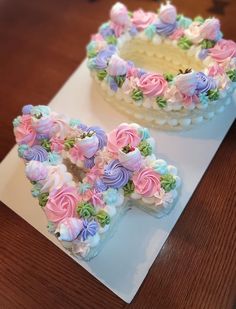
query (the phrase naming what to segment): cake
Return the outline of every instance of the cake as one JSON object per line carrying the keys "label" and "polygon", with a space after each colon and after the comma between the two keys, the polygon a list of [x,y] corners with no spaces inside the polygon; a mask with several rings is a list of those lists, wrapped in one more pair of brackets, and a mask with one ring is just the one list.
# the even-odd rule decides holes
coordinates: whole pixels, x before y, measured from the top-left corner
{"label": "cake", "polygon": [[87,126],[79,121],[51,111],[49,107],[41,105],[37,106],[27,105],[22,108],[22,115],[13,120],[15,138],[18,145],[18,154],[25,164],[25,174],[32,184],[32,195],[37,199],[48,221],[48,231],[54,234],[65,248],[75,257],[79,259],[89,260],[98,254],[104,243],[114,234],[114,227],[118,225],[120,219],[130,207],[138,207],[149,214],[159,218],[167,214],[175,205],[178,196],[181,181],[176,168],[161,159],[157,159],[154,153],[154,140],[150,135],[148,129],[134,123],[129,124],[123,123],[108,133],[98,126]]}
{"label": "cake", "polygon": [[87,47],[87,64],[96,86],[105,100],[124,113],[144,124],[166,130],[178,130],[190,128],[207,120],[222,112],[229,103],[235,98],[236,78],[236,43],[231,40],[223,39],[219,20],[215,18],[209,18],[205,19],[199,16],[193,19],[177,14],[176,9],[171,3],[162,4],[157,12],[146,12],[141,9],[131,12],[123,4],[118,2],[111,8],[109,21],[102,24],[97,33],[93,35]]}

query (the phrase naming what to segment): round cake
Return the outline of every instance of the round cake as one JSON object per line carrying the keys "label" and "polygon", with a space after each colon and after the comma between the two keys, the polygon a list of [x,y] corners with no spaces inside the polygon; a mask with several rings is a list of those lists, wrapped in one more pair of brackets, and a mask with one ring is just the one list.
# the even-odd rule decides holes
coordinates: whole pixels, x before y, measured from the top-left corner
{"label": "round cake", "polygon": [[212,118],[235,99],[236,77],[236,43],[231,40],[225,40],[220,29],[220,21],[215,18],[204,19],[199,16],[192,20],[182,15],[177,15],[176,8],[170,3],[162,4],[157,13],[151,12],[146,12],[141,9],[131,12],[122,4],[118,2],[111,8],[109,21],[101,25],[97,34],[93,35],[87,47],[87,63],[97,87],[107,101],[123,112],[142,123],[165,130],[179,130],[188,128]]}

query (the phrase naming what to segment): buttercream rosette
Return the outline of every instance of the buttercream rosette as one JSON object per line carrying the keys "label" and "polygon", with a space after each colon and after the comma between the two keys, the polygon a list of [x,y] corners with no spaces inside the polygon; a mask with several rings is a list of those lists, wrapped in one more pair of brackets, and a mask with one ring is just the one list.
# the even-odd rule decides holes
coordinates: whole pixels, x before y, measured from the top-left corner
{"label": "buttercream rosette", "polygon": [[[160,217],[168,213],[174,205],[178,195],[180,183],[176,168],[157,158],[154,153],[155,147],[155,142],[148,129],[134,123],[129,124],[123,123],[107,134],[102,128],[95,126],[87,126],[79,121],[51,111],[49,107],[27,105],[22,108],[23,115],[18,117],[13,121],[15,134],[18,145],[18,153],[25,163],[25,174],[32,184],[32,194],[38,201],[48,220],[49,231],[55,235],[65,248],[69,250],[74,256],[88,260],[92,258],[97,254],[105,241],[111,237],[115,225],[128,208],[137,206],[154,216]],[[41,132],[45,133],[44,137],[34,132],[42,127]]]}
{"label": "buttercream rosette", "polygon": [[142,8],[129,13],[125,4],[117,3],[111,8],[109,21],[101,25],[97,34],[93,36],[87,48],[88,67],[94,80],[106,101],[122,112],[144,124],[166,130],[179,130],[188,129],[209,119],[222,112],[231,101],[235,100],[236,76],[236,43],[231,40],[223,39],[219,20],[213,17],[205,19],[199,16],[193,19],[178,14],[174,5],[167,1],[166,3],[161,5],[157,12],[146,12]]}

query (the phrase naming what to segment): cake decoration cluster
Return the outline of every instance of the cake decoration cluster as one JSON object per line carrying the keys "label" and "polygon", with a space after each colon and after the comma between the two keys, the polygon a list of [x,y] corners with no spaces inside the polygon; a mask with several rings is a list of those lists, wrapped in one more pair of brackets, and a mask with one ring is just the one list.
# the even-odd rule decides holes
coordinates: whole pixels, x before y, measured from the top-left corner
{"label": "cake decoration cluster", "polygon": [[[98,80],[107,84],[111,91],[115,93],[120,90],[131,99],[136,106],[143,106],[167,111],[185,109],[191,110],[198,106],[205,106],[219,99],[225,90],[229,88],[232,82],[236,82],[236,43],[230,40],[223,39],[219,20],[215,18],[204,19],[198,16],[193,20],[182,15],[177,15],[176,9],[171,3],[162,4],[158,12],[146,12],[140,9],[130,13],[124,4],[118,2],[111,8],[109,21],[101,25],[97,34],[93,35],[91,41],[87,47],[88,67],[96,76]],[[148,71],[138,67],[131,61],[122,59],[119,50],[124,43],[138,37],[145,41],[150,41],[155,45],[159,45],[165,42],[180,48],[203,62],[205,68],[201,71],[195,71],[190,68],[184,72],[180,71],[175,75],[166,72],[162,74]]]}
{"label": "cake decoration cluster", "polygon": [[22,108],[22,115],[13,120],[15,138],[18,145],[18,153],[25,163],[25,174],[32,184],[32,195],[37,198],[48,220],[49,231],[55,234],[65,247],[71,251],[73,255],[89,259],[96,255],[101,242],[111,234],[110,229],[121,213],[125,210],[132,200],[135,200],[135,205],[154,215],[160,216],[169,211],[173,207],[177,197],[180,184],[180,179],[174,166],[168,164],[154,155],[154,140],[150,135],[149,130],[134,123],[130,124],[123,123],[107,134],[103,129],[97,126],[88,126],[75,119],[71,119],[65,116],[51,111],[50,107],[41,105],[37,106],[27,105]]}

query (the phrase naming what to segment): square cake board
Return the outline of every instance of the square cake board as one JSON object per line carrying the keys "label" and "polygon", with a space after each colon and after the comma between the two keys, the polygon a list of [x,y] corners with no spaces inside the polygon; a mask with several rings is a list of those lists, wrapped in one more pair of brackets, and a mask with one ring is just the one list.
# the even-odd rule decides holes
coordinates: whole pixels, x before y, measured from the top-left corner
{"label": "square cake board", "polygon": [[[158,254],[185,207],[235,118],[235,104],[231,103],[222,114],[217,115],[214,119],[189,131],[181,132],[162,132],[151,128],[151,134],[155,138],[157,145],[156,153],[158,158],[164,159],[170,164],[177,166],[183,182],[180,197],[175,207],[169,215],[159,220],[134,207],[128,211],[119,223],[114,237],[106,243],[100,254],[89,262],[74,260],[126,302],[130,303],[138,290]],[[90,125],[100,125],[108,132],[123,122],[131,122],[128,118],[115,110],[98,94],[96,90],[84,61],[55,96],[49,105],[54,110],[79,119],[84,123]],[[5,176],[0,178],[0,200],[30,224],[67,254],[69,254],[60,244],[55,237],[47,232],[47,220],[36,199],[31,196],[31,185],[25,176],[23,161],[18,158],[16,145],[0,164],[0,174]]]}

